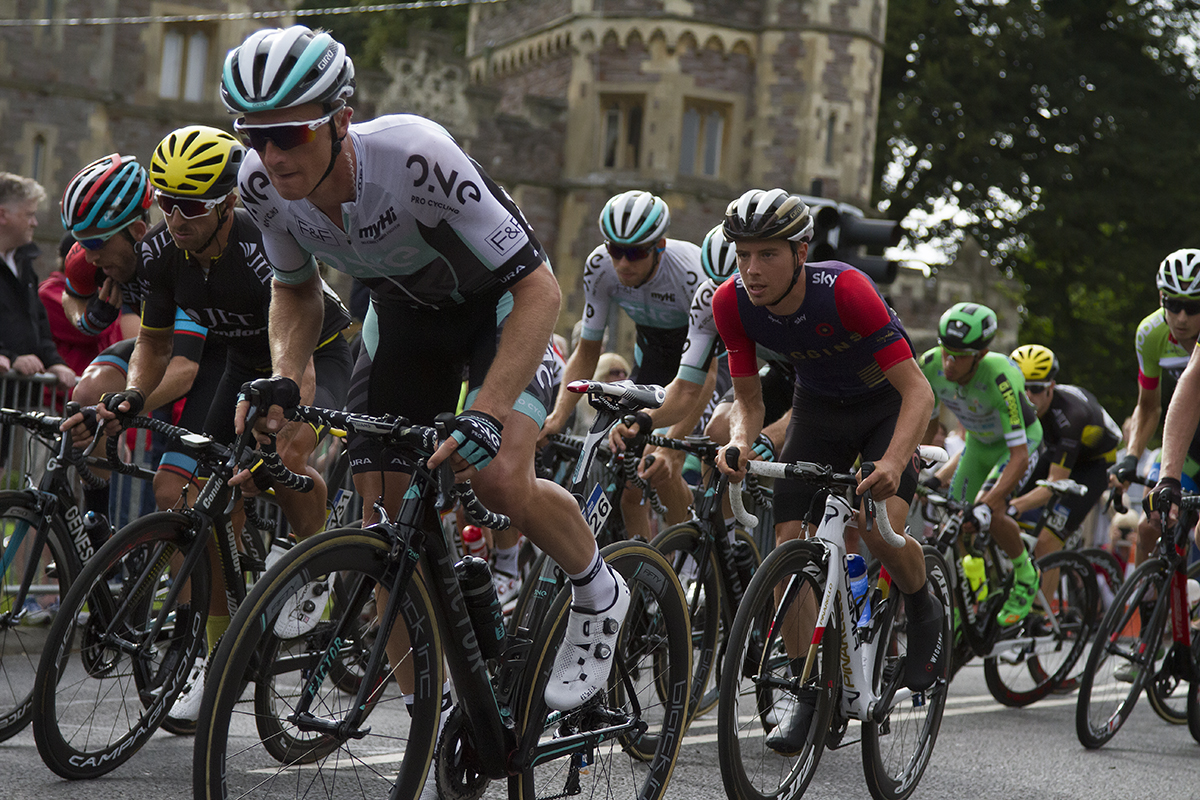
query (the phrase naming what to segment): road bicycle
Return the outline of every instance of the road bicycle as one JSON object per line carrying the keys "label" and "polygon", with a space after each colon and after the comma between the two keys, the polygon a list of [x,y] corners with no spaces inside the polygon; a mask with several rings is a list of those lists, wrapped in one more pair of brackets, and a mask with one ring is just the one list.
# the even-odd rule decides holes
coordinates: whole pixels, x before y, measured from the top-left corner
{"label": "road bicycle", "polygon": [[[63,597],[58,615],[50,627],[34,684],[32,718],[35,741],[43,761],[57,774],[68,779],[91,779],[107,773],[127,762],[165,721],[205,644],[205,628],[214,581],[209,554],[214,554],[225,581],[227,606],[232,616],[246,597],[248,574],[263,568],[264,539],[255,533],[239,534],[231,517],[235,492],[227,482],[248,460],[253,439],[248,430],[232,448],[152,417],[124,417],[119,420],[124,427],[147,428],[212,472],[189,509],[150,513],[122,528],[89,561]],[[109,465],[118,472],[133,472],[139,469],[120,460],[117,435],[108,437]],[[271,449],[262,456],[277,469],[281,463]],[[186,732],[190,725],[175,725],[174,732]],[[249,553],[239,554],[239,542]]]}
{"label": "road bicycle", "polygon": [[[1011,561],[992,536],[985,532],[966,532],[962,526],[972,507],[920,486],[918,491],[941,518],[933,543],[950,567],[954,612],[951,677],[975,656],[982,657],[986,684],[993,697],[1003,705],[1022,708],[1054,692],[1073,688],[1073,670],[1085,652],[1099,615],[1099,597],[1095,574],[1089,562],[1077,552],[1062,549],[1033,561],[1042,576],[1050,576],[1039,584],[1032,612],[1020,623],[1002,628],[996,617],[1015,581]],[[1060,496],[1081,487],[1073,481],[1037,482],[1051,491],[1052,497],[1046,508],[1053,508]],[[983,561],[983,581],[969,577],[964,557]],[[1021,535],[1025,546],[1032,551],[1037,536]]]}
{"label": "road bicycle", "polygon": [[[329,422],[387,445],[411,466],[411,482],[393,522],[380,506],[381,522],[367,528],[324,532],[298,545],[258,582],[213,656],[197,733],[193,775],[195,798],[364,797],[410,800],[420,794],[430,768],[442,797],[479,798],[492,780],[507,780],[510,797],[529,799],[575,795],[637,797],[654,800],[664,793],[683,736],[691,671],[687,609],[679,582],[661,554],[645,544],[625,541],[603,548],[604,557],[629,583],[632,600],[615,649],[608,687],[579,708],[564,713],[546,709],[543,696],[568,619],[569,591],[538,593],[531,600],[530,624],[508,635],[495,607],[473,620],[455,566],[457,555],[438,518],[460,498],[476,523],[500,529],[508,520],[488,512],[455,484],[448,462],[431,471],[425,463],[447,432],[445,416],[435,428],[411,424],[399,417],[371,417],[300,406],[297,418]],[[283,599],[310,580],[336,574],[341,601],[331,604],[328,619],[312,633],[313,647],[278,658],[273,630]],[[332,668],[348,647],[363,646],[353,686],[337,679]],[[439,731],[446,666],[458,700]],[[380,696],[400,673],[415,687],[407,705],[395,694]],[[262,684],[271,682],[276,707],[263,712]],[[293,748],[268,747],[268,738],[287,738]]]}
{"label": "road bicycle", "polygon": [[[34,680],[47,636],[45,624],[32,625],[33,605],[55,607],[94,553],[94,546],[107,536],[107,530],[89,531],[76,497],[76,485],[72,472],[91,487],[104,484],[90,471],[86,454],[73,448],[70,435],[58,431],[65,417],[0,408],[0,424],[22,426],[52,454],[35,486],[27,474],[27,489],[0,491],[0,742],[20,732],[30,721]],[[78,403],[66,405],[67,417],[79,411]],[[106,521],[98,518],[97,525],[106,526]],[[50,615],[48,607],[41,614]]]}
{"label": "road bicycle", "polygon": [[[1181,501],[1179,523],[1165,527],[1154,554],[1129,574],[1101,622],[1080,679],[1076,716],[1076,732],[1081,744],[1090,749],[1100,748],[1114,736],[1131,713],[1143,688],[1151,698],[1178,717],[1177,704],[1184,702],[1184,720],[1191,721],[1191,696],[1196,691],[1198,649],[1187,594],[1188,571],[1186,562],[1190,533],[1195,525],[1200,496],[1188,495]],[[1188,691],[1182,689],[1185,682],[1192,684]]]}
{"label": "road bicycle", "polygon": [[[802,480],[823,490],[825,498],[812,506],[823,510],[814,538],[782,542],[763,561],[749,585],[733,621],[722,670],[718,708],[718,745],[722,778],[728,797],[743,800],[800,796],[810,783],[825,747],[837,748],[857,742],[846,738],[853,720],[861,735],[864,775],[872,797],[900,800],[912,794],[930,759],[945,705],[949,675],[945,668],[929,689],[915,693],[902,685],[907,648],[907,621],[903,603],[886,570],[881,568],[862,608],[853,596],[845,546],[845,528],[859,518],[852,501],[859,481],[855,475],[834,473],[828,466],[807,462],[779,463],[754,460],[746,471],[770,477]],[[813,708],[809,730],[799,751],[785,755],[766,746],[766,736],[791,713],[798,702]],[[944,611],[943,642],[950,636],[951,572],[935,548],[923,547],[927,580]],[[866,494],[866,512],[890,547],[902,547],[905,539],[892,531],[884,510]],[[729,487],[737,519],[750,530],[758,521],[741,507],[739,487]],[[816,619],[807,650],[803,650],[802,618]],[[922,447],[923,459],[945,460],[945,450]],[[862,469],[867,474],[874,465],[863,464]]]}

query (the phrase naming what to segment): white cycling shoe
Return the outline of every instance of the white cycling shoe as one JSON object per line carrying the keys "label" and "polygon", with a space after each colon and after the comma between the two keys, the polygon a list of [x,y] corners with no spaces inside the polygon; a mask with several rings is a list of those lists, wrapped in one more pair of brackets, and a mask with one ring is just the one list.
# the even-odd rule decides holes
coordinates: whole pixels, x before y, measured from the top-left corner
{"label": "white cycling shoe", "polygon": [[583,704],[604,687],[611,670],[613,652],[624,617],[630,605],[630,594],[627,584],[620,574],[608,567],[617,584],[617,597],[611,607],[601,612],[571,606],[566,633],[558,651],[552,674],[545,690],[544,699],[549,708],[566,712]]}
{"label": "white cycling shoe", "polygon": [[275,635],[282,639],[295,638],[309,633],[321,620],[330,596],[331,575],[322,580],[310,582],[286,601],[276,621],[274,628]]}
{"label": "white cycling shoe", "polygon": [[188,722],[194,722],[198,720],[202,700],[204,692],[206,657],[198,655],[182,691],[177,697],[170,711],[167,716],[173,720]]}

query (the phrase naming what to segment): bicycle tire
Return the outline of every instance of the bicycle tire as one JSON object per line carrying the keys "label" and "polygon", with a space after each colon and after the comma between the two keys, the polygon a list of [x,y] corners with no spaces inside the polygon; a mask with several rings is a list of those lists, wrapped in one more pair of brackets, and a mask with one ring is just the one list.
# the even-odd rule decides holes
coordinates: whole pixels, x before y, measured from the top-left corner
{"label": "bicycle tire", "polygon": [[[1173,674],[1158,678],[1152,674],[1145,687],[1148,702],[1159,717],[1170,724],[1181,725],[1189,723],[1187,707],[1190,682]],[[1198,641],[1196,624],[1200,622],[1200,606],[1190,611],[1190,620],[1192,624],[1191,643],[1191,652],[1193,664],[1200,655],[1200,641]],[[1194,579],[1200,577],[1200,560],[1190,566],[1187,571],[1188,577]],[[1173,644],[1169,624],[1164,627],[1164,646],[1168,648]]]}
{"label": "bicycle tire", "polygon": [[[50,629],[35,685],[32,725],[39,754],[52,771],[67,779],[96,778],[117,768],[137,753],[164,720],[203,646],[211,580],[208,559],[201,556],[189,578],[191,601],[166,610],[167,622],[153,642],[148,635],[160,611],[172,579],[168,570],[194,546],[204,546],[204,538],[196,538],[188,518],[175,512],[155,512],[131,523],[113,536],[87,564],[67,594]],[[127,609],[120,619],[118,609]]]}
{"label": "bicycle tire", "polygon": [[1189,732],[1195,741],[1200,742],[1200,681],[1194,681],[1190,683],[1187,694],[1187,721]]}
{"label": "bicycle tire", "polygon": [[1051,596],[1046,598],[1051,608],[1045,613],[1032,612],[1020,625],[1022,629],[1015,640],[1001,640],[993,649],[993,654],[984,659],[984,675],[988,689],[997,702],[1010,707],[1024,707],[1045,697],[1066,684],[1073,688],[1076,681],[1070,675],[1086,649],[1096,625],[1098,594],[1094,572],[1086,559],[1074,551],[1059,551],[1039,558],[1036,564],[1041,573],[1058,570],[1059,578]]}
{"label": "bicycle tire", "polygon": [[[1115,735],[1131,712],[1145,683],[1147,672],[1153,670],[1157,647],[1166,624],[1168,597],[1164,590],[1168,583],[1164,559],[1157,557],[1142,563],[1125,581],[1099,626],[1081,678],[1076,713],[1076,731],[1081,744],[1090,749],[1100,748]],[[1157,593],[1156,610],[1148,625],[1141,622],[1139,604],[1151,592]],[[1139,664],[1135,657],[1139,652],[1146,654]],[[1130,670],[1127,676],[1117,672],[1122,669]]]}
{"label": "bicycle tire", "polygon": [[[700,549],[704,536],[695,522],[684,522],[667,528],[650,543],[665,556],[680,579],[689,608],[693,655],[692,689],[689,700],[689,721],[710,711],[717,704],[718,692],[715,664],[719,638],[723,630],[727,630],[732,621],[715,549],[711,547],[707,561],[701,568],[694,556]],[[666,687],[659,687],[661,698]]]}
{"label": "bicycle tire", "polygon": [[[236,798],[294,798],[299,795],[340,799],[388,796],[392,800],[414,800],[424,785],[437,738],[444,675],[438,622],[422,575],[414,573],[401,602],[399,622],[405,625],[412,645],[404,660],[413,665],[416,692],[409,716],[391,678],[398,665],[385,670],[364,736],[303,733],[285,718],[311,670],[317,668],[321,654],[315,647],[287,654],[287,661],[269,660],[272,646],[280,643],[272,631],[284,599],[318,576],[337,572],[350,585],[359,577],[376,582],[389,580],[391,541],[372,530],[335,529],[311,537],[289,552],[279,567],[258,581],[212,657],[193,758],[193,797],[209,800]],[[331,672],[310,707],[313,715],[340,721],[355,702]],[[260,717],[263,682],[277,704]],[[269,749],[261,740],[263,725],[281,738]],[[370,600],[361,613],[369,618],[375,613]],[[378,720],[381,707],[388,711],[387,720]],[[325,631],[326,641],[331,630],[323,624],[314,631]]]}
{"label": "bicycle tire", "polygon": [[723,663],[718,708],[718,751],[722,778],[727,795],[734,800],[764,800],[783,796],[799,797],[811,781],[821,756],[842,681],[837,662],[841,642],[840,623],[836,611],[821,635],[818,655],[804,688],[815,696],[815,709],[806,742],[800,752],[786,757],[765,746],[766,736],[797,703],[795,691],[780,688],[797,684],[783,639],[783,629],[792,625],[788,613],[797,600],[812,604],[813,612],[823,590],[826,572],[823,548],[812,542],[794,540],[781,544],[762,561],[735,615]]}
{"label": "bicycle tire", "polygon": [[[862,751],[864,774],[869,791],[875,800],[906,800],[916,788],[930,760],[940,728],[949,686],[949,660],[932,688],[922,693],[901,695],[899,700],[894,700],[882,722],[867,721],[862,724]],[[873,675],[875,693],[891,681],[901,667],[900,659],[907,651],[907,621],[900,592],[893,588],[881,613],[881,624],[877,634],[879,643]],[[927,545],[923,547],[927,579],[937,601],[943,606],[943,641],[949,641],[951,626],[951,600],[948,567],[936,549]]]}
{"label": "bicycle tire", "polygon": [[[36,595],[31,591],[26,597],[50,598],[59,603],[80,570],[79,559],[71,542],[66,523],[61,516],[43,517],[37,510],[37,499],[26,491],[0,491],[0,556],[4,551],[4,543],[32,541],[37,534],[35,527],[44,519],[48,522],[47,545],[38,557],[34,585],[40,588]],[[36,624],[0,625],[0,741],[5,741],[23,730],[30,721],[34,683],[51,620]],[[7,571],[0,575],[0,615],[18,611],[15,607],[16,594],[30,560],[22,557],[22,544],[17,544],[18,550]]]}
{"label": "bicycle tire", "polygon": [[[691,683],[691,642],[687,607],[679,581],[663,555],[644,542],[619,542],[602,549],[606,561],[624,577],[630,587],[631,603],[618,638],[608,690],[582,707],[566,714],[547,710],[543,696],[565,631],[571,590],[561,590],[538,631],[524,675],[518,707],[525,735],[553,747],[554,735],[566,725],[585,732],[591,725],[604,726],[619,718],[634,725],[634,729],[578,751],[560,752],[510,778],[510,797],[532,800],[569,793],[592,797],[636,797],[640,800],[658,800],[666,791],[686,729],[688,695]],[[670,672],[664,680],[672,687],[667,700],[658,698],[656,663]],[[644,734],[635,733],[638,723],[649,725]],[[665,648],[665,659],[655,659],[655,650]],[[633,687],[636,698],[628,696],[626,680]],[[590,756],[585,770],[580,762]]]}

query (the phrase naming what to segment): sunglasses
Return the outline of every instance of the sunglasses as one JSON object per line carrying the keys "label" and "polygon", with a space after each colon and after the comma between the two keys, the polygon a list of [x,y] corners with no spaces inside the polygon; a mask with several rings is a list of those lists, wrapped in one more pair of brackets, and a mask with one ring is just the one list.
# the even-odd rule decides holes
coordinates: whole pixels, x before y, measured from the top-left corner
{"label": "sunglasses", "polygon": [[156,198],[158,204],[165,216],[169,216],[177,210],[183,218],[190,220],[204,217],[215,207],[225,201],[228,195],[213,199],[185,198],[168,195],[158,192]]}
{"label": "sunglasses", "polygon": [[137,220],[133,220],[120,227],[106,233],[96,236],[85,238],[80,238],[73,233],[77,241],[85,250],[92,251],[101,250],[110,239],[117,234],[125,231],[128,226]]}
{"label": "sunglasses", "polygon": [[1163,307],[1167,312],[1176,313],[1182,312],[1190,316],[1200,315],[1200,300],[1186,300],[1182,298],[1174,297],[1163,297],[1161,302]]}
{"label": "sunglasses", "polygon": [[266,125],[248,125],[241,119],[234,122],[234,130],[243,135],[243,139],[248,146],[261,153],[265,150],[268,142],[272,142],[281,150],[287,151],[315,140],[317,130],[330,121],[341,109],[339,108],[317,119],[277,123]]}
{"label": "sunglasses", "polygon": [[637,261],[648,257],[653,251],[654,247],[627,247],[616,245],[612,243],[606,243],[606,247],[607,251],[614,262],[621,259],[629,261]]}
{"label": "sunglasses", "polygon": [[979,354],[974,351],[958,351],[948,348],[943,345],[942,349],[945,355],[955,360],[973,358]]}
{"label": "sunglasses", "polygon": [[1027,381],[1025,385],[1026,390],[1032,394],[1040,394],[1046,391],[1050,386],[1049,382]]}

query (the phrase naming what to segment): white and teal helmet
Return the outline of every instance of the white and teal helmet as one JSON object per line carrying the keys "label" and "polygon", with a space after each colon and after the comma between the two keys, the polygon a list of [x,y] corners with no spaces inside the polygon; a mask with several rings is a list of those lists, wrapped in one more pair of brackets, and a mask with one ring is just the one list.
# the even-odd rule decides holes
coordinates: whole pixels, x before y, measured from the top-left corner
{"label": "white and teal helmet", "polygon": [[293,107],[309,103],[319,103],[331,106],[352,95],[355,87],[354,66],[343,45],[323,31],[314,32],[305,26],[297,25],[284,29],[265,29],[253,33],[239,46],[228,52],[222,72],[221,99],[232,113],[249,113]]}
{"label": "white and teal helmet", "polygon": [[726,240],[721,223],[710,230],[706,235],[701,246],[701,264],[706,274],[716,285],[720,285],[737,271],[736,250],[732,243]]}
{"label": "white and teal helmet", "polygon": [[606,240],[613,244],[629,247],[637,247],[653,244],[664,237],[670,223],[670,214],[666,202],[649,192],[634,190],[615,195],[607,201],[599,216],[599,227]]}
{"label": "white and teal helmet", "polygon": [[1171,297],[1200,297],[1200,249],[1180,249],[1167,256],[1160,264],[1156,280],[1157,287],[1165,295]]}

